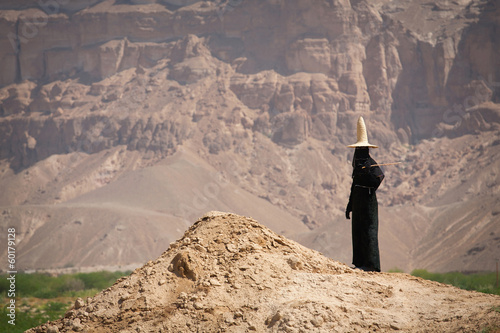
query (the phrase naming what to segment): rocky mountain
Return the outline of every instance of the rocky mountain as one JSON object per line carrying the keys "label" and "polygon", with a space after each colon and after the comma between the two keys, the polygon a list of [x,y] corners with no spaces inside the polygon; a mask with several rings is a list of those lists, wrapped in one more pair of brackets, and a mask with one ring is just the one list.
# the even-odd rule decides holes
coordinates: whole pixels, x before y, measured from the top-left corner
{"label": "rocky mountain", "polygon": [[382,268],[476,271],[494,269],[500,247],[499,180],[498,163],[500,150],[499,61],[500,45],[497,35],[500,10],[496,1],[471,0],[449,1],[304,1],[177,1],[55,0],[51,2],[5,1],[0,4],[0,130],[0,228],[17,227],[19,268],[30,269],[140,264],[160,254],[168,243],[179,237],[195,218],[211,208],[255,217],[274,230],[343,262],[350,263],[350,226],[343,213],[349,193],[352,151],[345,146],[355,141],[355,123],[360,114],[366,119],[370,141],[381,146],[371,154],[378,162],[404,162],[385,168],[386,178],[378,192]]}
{"label": "rocky mountain", "polygon": [[271,231],[253,219],[220,212],[210,212],[197,221],[187,232],[156,260],[151,261],[92,298],[76,300],[74,307],[61,319],[32,329],[27,332],[177,332],[181,331],[226,332],[365,332],[369,331],[440,332],[476,332],[500,325],[500,313],[493,309],[500,301],[499,296],[461,290],[451,286],[428,281],[405,274],[383,273],[369,273],[352,269]]}

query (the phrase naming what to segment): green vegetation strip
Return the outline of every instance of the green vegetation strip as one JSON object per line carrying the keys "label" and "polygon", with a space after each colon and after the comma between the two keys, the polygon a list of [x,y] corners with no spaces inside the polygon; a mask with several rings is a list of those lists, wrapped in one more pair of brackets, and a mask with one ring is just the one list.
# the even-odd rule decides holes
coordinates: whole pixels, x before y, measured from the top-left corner
{"label": "green vegetation strip", "polygon": [[0,332],[23,332],[32,327],[37,326],[48,321],[58,319],[64,316],[65,312],[72,306],[76,298],[80,297],[84,298],[93,296],[100,291],[109,287],[116,282],[117,279],[130,274],[130,272],[112,272],[102,271],[103,272],[67,274],[54,277],[43,273],[26,274],[22,273],[16,274],[16,317],[15,326],[8,324],[8,313],[7,304],[9,300],[7,295],[9,287],[8,275],[0,275],[0,293],[3,297],[3,305],[0,309]]}
{"label": "green vegetation strip", "polygon": [[500,295],[500,288],[497,284],[496,276],[496,272],[485,273],[465,274],[457,272],[443,273],[431,273],[422,269],[420,269],[411,271],[411,275],[438,282],[452,285],[465,290],[472,290],[490,294]]}

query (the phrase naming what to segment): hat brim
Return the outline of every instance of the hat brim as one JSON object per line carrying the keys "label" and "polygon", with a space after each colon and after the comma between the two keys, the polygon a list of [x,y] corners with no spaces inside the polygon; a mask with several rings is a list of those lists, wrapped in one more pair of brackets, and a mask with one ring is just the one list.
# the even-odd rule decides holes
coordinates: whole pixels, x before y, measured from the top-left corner
{"label": "hat brim", "polygon": [[370,144],[371,143],[365,142],[358,142],[358,143],[350,145],[349,145],[346,147],[352,148],[363,147],[374,148],[378,148],[378,146]]}

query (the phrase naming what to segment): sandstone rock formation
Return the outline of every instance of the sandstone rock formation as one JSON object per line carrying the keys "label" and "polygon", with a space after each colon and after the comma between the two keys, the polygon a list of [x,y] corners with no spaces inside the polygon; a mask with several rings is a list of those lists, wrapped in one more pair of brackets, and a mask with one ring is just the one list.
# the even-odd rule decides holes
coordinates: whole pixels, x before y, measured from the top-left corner
{"label": "sandstone rock formation", "polygon": [[[103,187],[109,190],[101,198],[115,207],[103,213],[107,222],[124,218],[116,208],[135,204],[134,200],[122,202],[122,191],[144,193],[139,176],[123,185],[121,176],[140,170],[147,172],[183,151],[201,158],[200,168],[207,172],[218,172],[244,192],[265,200],[305,224],[312,233],[300,233],[301,238],[333,257],[349,263],[349,226],[342,216],[350,184],[350,160],[353,152],[344,147],[354,139],[356,118],[362,114],[368,123],[370,140],[382,147],[373,155],[380,162],[404,161],[400,167],[388,167],[386,179],[380,190],[382,247],[383,268],[413,269],[424,263],[435,270],[491,270],[500,245],[498,234],[499,215],[492,212],[500,189],[496,159],[499,153],[498,136],[500,125],[498,74],[499,44],[495,36],[500,11],[496,1],[369,1],[187,1],[54,1],[50,7],[41,3],[7,1],[0,5],[0,46],[0,184],[9,190],[1,193],[2,227],[13,225],[30,232],[25,244],[27,253],[32,251],[36,233],[42,239],[44,224],[62,225],[68,221],[52,221],[47,216],[61,216],[62,205],[79,203],[82,215],[98,219],[87,198]],[[182,188],[164,190],[172,195],[169,201],[192,205],[192,188],[210,188],[201,177],[192,184],[187,174]],[[432,245],[447,253],[451,247],[440,245],[440,239],[448,239],[455,253],[451,264],[430,256],[424,246]],[[168,238],[180,236],[183,223],[190,220],[200,209],[174,216]],[[125,151],[121,165],[108,165],[117,151]],[[85,260],[69,257],[66,262],[45,263],[51,268]],[[471,210],[466,220],[455,215],[457,206]],[[157,205],[141,206],[156,221]],[[473,228],[471,236],[460,233],[471,224],[480,223],[483,228]],[[478,244],[488,244],[480,254],[468,255]],[[98,257],[103,262],[117,259],[111,252]],[[32,212],[41,209],[41,218],[33,221]],[[227,202],[203,201],[227,207]],[[28,260],[23,268],[30,269],[33,262]],[[69,167],[81,170],[77,175]]]}
{"label": "sandstone rock formation", "polygon": [[227,213],[211,212],[200,219],[177,241],[157,259],[151,261],[92,298],[78,300],[62,319],[28,330],[29,333],[40,332],[104,331],[227,332],[345,332],[388,331],[423,332],[450,331],[472,332],[497,327],[500,323],[500,314],[492,308],[500,303],[500,297],[462,290],[446,285],[427,281],[404,274],[368,273],[352,269],[273,232],[252,219]]}

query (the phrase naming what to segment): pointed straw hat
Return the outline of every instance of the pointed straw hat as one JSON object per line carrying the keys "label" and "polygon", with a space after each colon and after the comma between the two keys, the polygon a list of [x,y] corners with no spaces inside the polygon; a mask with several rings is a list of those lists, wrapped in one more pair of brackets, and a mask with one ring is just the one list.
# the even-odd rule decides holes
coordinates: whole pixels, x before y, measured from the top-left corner
{"label": "pointed straw hat", "polygon": [[363,147],[374,148],[378,148],[378,146],[370,144],[368,141],[366,128],[363,117],[361,116],[360,116],[357,122],[357,142],[354,144],[346,146],[350,148]]}

